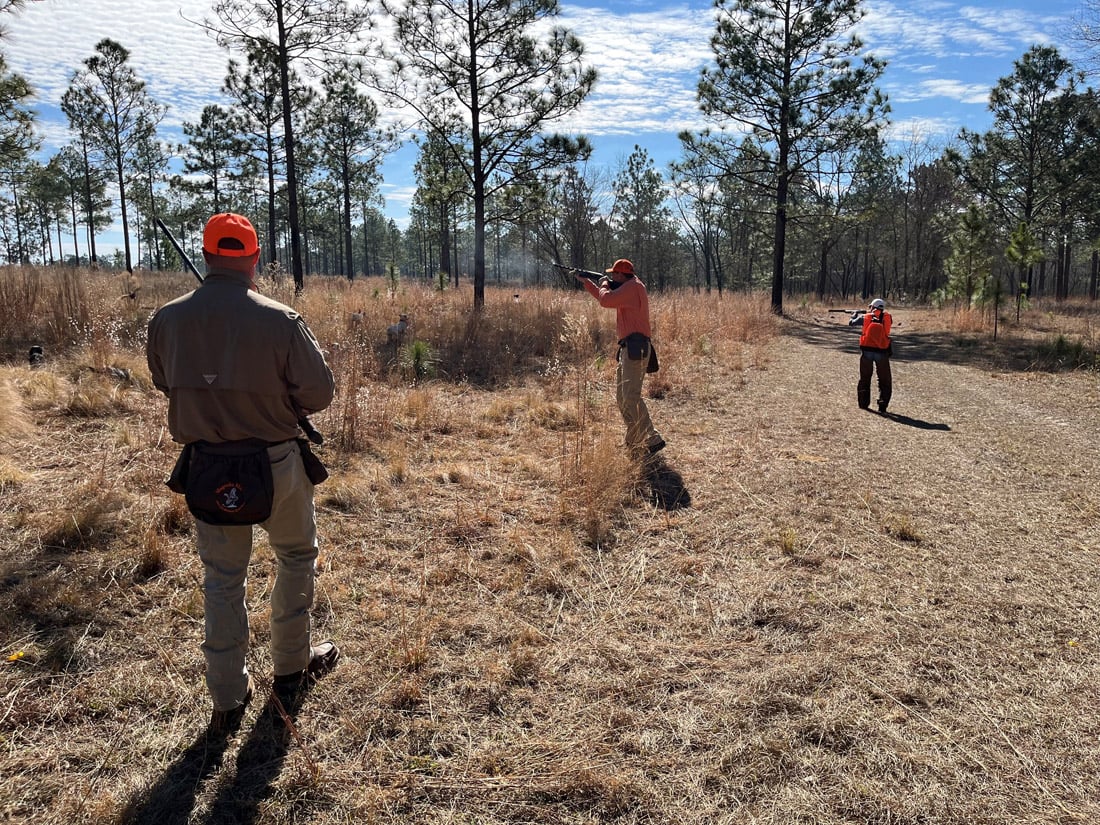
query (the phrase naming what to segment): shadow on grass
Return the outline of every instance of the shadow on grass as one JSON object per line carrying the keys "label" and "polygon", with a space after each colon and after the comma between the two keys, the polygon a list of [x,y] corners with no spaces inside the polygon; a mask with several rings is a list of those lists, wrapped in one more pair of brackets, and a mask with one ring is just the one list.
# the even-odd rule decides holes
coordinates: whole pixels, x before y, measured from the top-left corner
{"label": "shadow on grass", "polygon": [[691,506],[691,496],[685,485],[681,474],[669,467],[662,457],[653,457],[647,463],[644,473],[644,480],[648,487],[650,500],[657,506],[667,511],[673,511],[687,508]]}
{"label": "shadow on grass", "polygon": [[935,431],[950,431],[950,425],[943,423],[933,423],[890,412],[874,413],[876,414],[901,424],[919,429]]}
{"label": "shadow on grass", "polygon": [[118,820],[119,825],[183,825],[191,823],[250,825],[258,820],[260,804],[268,797],[271,787],[281,772],[294,734],[294,721],[311,686],[313,681],[304,683],[295,693],[280,700],[272,694],[237,753],[233,775],[222,779],[205,814],[196,818],[194,809],[203,787],[221,767],[227,744],[225,739],[209,738],[204,730],[194,742],[168,769],[152,788],[130,803]]}
{"label": "shadow on grass", "polygon": [[236,759],[236,770],[233,779],[222,783],[203,821],[211,825],[226,823],[249,825],[257,820],[260,805],[267,797],[274,782],[281,772],[292,737],[293,721],[304,697],[304,690],[293,701],[287,703],[285,721],[276,698],[269,699],[247,738],[242,744]]}
{"label": "shadow on grass", "polygon": [[131,801],[118,819],[119,825],[175,825],[189,821],[199,791],[203,784],[220,768],[227,744],[225,740],[210,741],[203,730],[187,749],[177,758],[153,787],[139,797]]}

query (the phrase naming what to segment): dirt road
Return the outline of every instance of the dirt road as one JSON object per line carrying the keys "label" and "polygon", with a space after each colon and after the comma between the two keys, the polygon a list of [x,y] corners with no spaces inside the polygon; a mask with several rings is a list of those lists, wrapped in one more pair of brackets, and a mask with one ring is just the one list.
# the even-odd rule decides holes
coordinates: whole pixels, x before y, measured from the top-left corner
{"label": "dirt road", "polygon": [[895,312],[894,396],[887,416],[857,409],[857,337],[840,315],[788,322],[766,363],[726,398],[728,438],[712,448],[702,426],[682,427],[668,441],[694,440],[682,472],[696,509],[716,511],[727,526],[718,593],[725,594],[732,625],[772,654],[748,658],[755,672],[741,687],[766,703],[786,695],[784,710],[754,717],[754,731],[765,741],[790,741],[793,730],[818,731],[825,753],[791,756],[812,777],[830,765],[836,779],[806,791],[832,812],[819,821],[932,822],[1097,822],[1096,765],[1100,759],[1100,721],[1095,711],[1100,673],[1100,495],[1097,491],[1100,397],[1095,374],[1034,372],[997,367],[1012,359],[921,329],[921,314]]}

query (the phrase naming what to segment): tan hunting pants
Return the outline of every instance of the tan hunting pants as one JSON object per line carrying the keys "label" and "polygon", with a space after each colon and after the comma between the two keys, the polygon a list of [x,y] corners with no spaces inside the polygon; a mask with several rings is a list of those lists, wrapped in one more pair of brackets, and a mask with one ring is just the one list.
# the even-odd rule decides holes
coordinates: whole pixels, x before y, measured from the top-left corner
{"label": "tan hunting pants", "polygon": [[[265,530],[278,566],[270,600],[270,650],[274,675],[283,675],[306,669],[310,659],[310,610],[313,604],[315,568],[318,550],[312,482],[307,478],[296,441],[288,441],[269,448],[274,484],[272,515],[260,525]],[[245,695],[248,678],[246,659],[249,641],[249,626],[246,599],[247,572],[252,550],[253,526],[217,526],[196,520],[196,544],[204,567],[205,639],[202,647],[206,663],[206,682],[216,710],[229,710],[239,705]]]}
{"label": "tan hunting pants", "polygon": [[653,426],[647,406],[642,396],[643,385],[649,358],[649,350],[647,345],[640,359],[629,359],[626,347],[620,347],[618,362],[616,386],[616,395],[618,406],[626,427],[626,444],[629,450],[640,450],[661,442],[662,438]]}

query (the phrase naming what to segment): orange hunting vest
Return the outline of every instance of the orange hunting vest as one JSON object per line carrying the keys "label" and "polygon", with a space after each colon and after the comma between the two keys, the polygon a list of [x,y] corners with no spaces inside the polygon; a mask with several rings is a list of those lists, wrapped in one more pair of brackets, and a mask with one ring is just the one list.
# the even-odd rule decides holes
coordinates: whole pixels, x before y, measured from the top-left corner
{"label": "orange hunting vest", "polygon": [[864,314],[863,319],[863,325],[859,343],[861,347],[879,351],[887,351],[890,347],[890,331],[892,323],[892,316],[883,310],[876,310]]}

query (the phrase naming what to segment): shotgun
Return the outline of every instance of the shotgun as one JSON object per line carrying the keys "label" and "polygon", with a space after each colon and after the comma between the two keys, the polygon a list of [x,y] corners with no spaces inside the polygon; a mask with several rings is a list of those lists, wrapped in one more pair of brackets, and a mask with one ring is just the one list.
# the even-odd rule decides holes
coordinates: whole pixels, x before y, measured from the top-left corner
{"label": "shotgun", "polygon": [[[179,243],[158,216],[154,219],[157,225],[182,259],[186,268],[194,275],[201,285],[205,280]],[[300,416],[297,422],[299,426],[312,443],[319,445],[323,444],[324,439],[321,433],[316,430],[307,416]]]}
{"label": "shotgun", "polygon": [[558,263],[552,263],[552,265],[562,271],[567,277],[571,277],[573,273],[579,274],[595,285],[602,288],[605,287],[613,291],[621,286],[623,282],[618,281],[609,277],[608,275],[578,268],[568,266]]}
{"label": "shotgun", "polygon": [[606,277],[606,275],[582,269],[567,266],[553,261],[551,265],[559,270],[564,274],[571,277],[575,271],[576,272],[594,283],[599,284],[600,280]]}
{"label": "shotgun", "polygon": [[168,229],[159,216],[154,219],[157,225],[167,238],[175,250],[182,260],[185,266],[196,278],[201,285],[204,279],[181,246]]}

